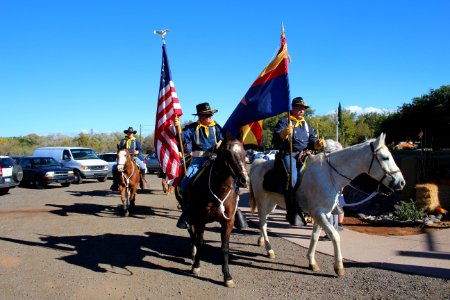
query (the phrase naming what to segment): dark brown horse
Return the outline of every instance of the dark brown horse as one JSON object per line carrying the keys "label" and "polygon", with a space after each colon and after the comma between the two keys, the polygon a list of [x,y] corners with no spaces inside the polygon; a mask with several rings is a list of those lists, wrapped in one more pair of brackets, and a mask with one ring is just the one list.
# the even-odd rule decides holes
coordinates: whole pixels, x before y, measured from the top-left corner
{"label": "dark brown horse", "polygon": [[141,179],[141,176],[139,168],[136,162],[134,162],[129,151],[125,148],[121,148],[123,149],[118,149],[117,156],[117,170],[119,174],[119,189],[121,197],[123,208],[123,212],[125,216],[129,216],[129,207],[130,209],[134,208],[137,190]]}
{"label": "dark brown horse", "polygon": [[221,146],[213,157],[209,158],[207,166],[199,172],[198,177],[194,180],[193,184],[188,186],[188,194],[189,203],[187,211],[187,215],[190,226],[188,230],[191,236],[193,260],[192,271],[195,275],[200,272],[200,263],[202,252],[202,246],[204,242],[204,231],[207,223],[218,222],[221,224],[221,248],[223,257],[222,266],[222,270],[224,277],[224,282],[227,287],[236,287],[229,272],[229,241],[235,220],[235,215],[238,205],[238,196],[235,189],[235,182],[242,187],[246,187],[249,179],[245,166],[245,152],[241,143],[237,140],[229,140],[223,142]]}

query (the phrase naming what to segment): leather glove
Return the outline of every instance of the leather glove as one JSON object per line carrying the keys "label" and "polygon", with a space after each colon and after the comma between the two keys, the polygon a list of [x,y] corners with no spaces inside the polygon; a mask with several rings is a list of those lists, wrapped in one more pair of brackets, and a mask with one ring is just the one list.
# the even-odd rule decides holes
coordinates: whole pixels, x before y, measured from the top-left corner
{"label": "leather glove", "polygon": [[173,122],[173,124],[175,127],[179,127],[181,125],[180,120],[180,119],[176,114]]}
{"label": "leather glove", "polygon": [[138,155],[139,153],[139,151],[138,150],[134,150],[134,155]]}
{"label": "leather glove", "polygon": [[292,135],[293,131],[293,127],[294,128],[292,124],[288,124],[283,130],[279,132],[279,134],[282,139],[289,139]]}
{"label": "leather glove", "polygon": [[324,148],[326,145],[326,141],[322,138],[320,139],[315,141],[314,144],[314,149],[317,150]]}

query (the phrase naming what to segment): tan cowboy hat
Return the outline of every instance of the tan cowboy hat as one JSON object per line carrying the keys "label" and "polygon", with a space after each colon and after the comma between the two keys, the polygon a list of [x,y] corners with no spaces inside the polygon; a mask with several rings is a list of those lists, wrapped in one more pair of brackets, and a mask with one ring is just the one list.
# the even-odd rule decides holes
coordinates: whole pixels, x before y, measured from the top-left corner
{"label": "tan cowboy hat", "polygon": [[211,115],[219,111],[211,108],[209,104],[209,103],[204,102],[206,103],[203,103],[196,105],[196,109],[197,113],[192,115]]}

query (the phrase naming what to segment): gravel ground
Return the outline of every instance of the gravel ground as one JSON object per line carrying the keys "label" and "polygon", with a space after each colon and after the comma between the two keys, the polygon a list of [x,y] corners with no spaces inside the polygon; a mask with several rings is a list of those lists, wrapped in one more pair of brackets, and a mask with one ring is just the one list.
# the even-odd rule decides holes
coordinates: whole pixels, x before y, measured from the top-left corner
{"label": "gravel ground", "polygon": [[253,228],[234,233],[231,239],[231,259],[230,270],[237,287],[233,289],[225,288],[222,283],[219,224],[209,224],[205,236],[205,251],[200,276],[190,275],[190,244],[187,232],[176,228],[175,224],[179,214],[174,197],[164,195],[158,178],[154,175],[147,175],[152,190],[139,193],[135,213],[129,217],[120,217],[120,196],[109,191],[110,181],[105,182],[87,181],[82,184],[63,188],[56,185],[44,190],[21,188],[16,188],[0,198],[0,299],[159,299],[176,298],[181,299],[289,299],[297,298],[306,299],[450,299],[450,280],[405,274],[374,268],[364,264],[345,261],[346,275],[338,279],[334,274],[332,257],[318,253],[317,258],[322,270],[316,274],[308,270],[306,257],[307,249],[277,237],[272,237],[271,242],[277,250],[277,257],[274,261],[264,256],[265,250],[257,246],[257,230]]}

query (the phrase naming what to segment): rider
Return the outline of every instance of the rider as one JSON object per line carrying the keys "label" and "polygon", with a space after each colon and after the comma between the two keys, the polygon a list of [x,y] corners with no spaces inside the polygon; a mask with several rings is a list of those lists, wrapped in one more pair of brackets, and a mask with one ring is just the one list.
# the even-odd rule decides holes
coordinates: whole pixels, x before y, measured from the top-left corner
{"label": "rider", "polygon": [[[126,134],[124,138],[119,142],[118,147],[120,148],[124,148],[128,149],[129,153],[134,157],[134,159],[139,166],[141,175],[141,179],[140,184],[141,188],[145,188],[145,175],[146,169],[145,165],[143,161],[145,159],[143,155],[140,143],[138,139],[136,139],[135,134],[138,132],[132,128],[134,127],[130,127],[122,132]],[[116,191],[118,190],[118,181],[119,183],[118,177],[117,164],[113,168],[113,183],[110,188],[111,190]]]}
{"label": "rider", "polygon": [[[213,116],[219,110],[211,109],[211,108],[209,103],[201,103],[195,106],[197,113],[192,115],[198,116],[198,121],[190,124],[186,125],[182,132],[181,136],[184,149],[188,149],[191,153],[192,160],[187,169],[187,179],[185,176],[181,183],[181,190],[184,196],[183,198],[182,213],[177,223],[176,227],[183,229],[187,229],[187,223],[185,219],[186,207],[189,203],[187,201],[187,196],[188,184],[192,184],[197,174],[214,150],[219,147],[223,139],[222,127],[214,121]],[[236,212],[236,219],[235,226],[239,229],[246,227],[247,225],[241,211],[238,209]],[[174,122],[174,126],[180,126],[180,119],[176,115]]]}
{"label": "rider", "polygon": [[[297,97],[292,100],[292,109],[290,113],[290,119],[284,117],[279,120],[274,129],[273,138],[274,145],[280,150],[276,158],[276,165],[281,166],[280,170],[285,183],[289,178],[290,163],[291,161],[295,163],[296,168],[292,170],[292,185],[286,184],[288,187],[284,194],[286,205],[286,209],[287,213],[286,218],[291,225],[299,225],[300,221],[298,213],[301,213],[297,203],[292,197],[292,191],[297,181],[299,171],[303,163],[302,160],[305,155],[309,155],[312,150],[319,150],[325,146],[325,140],[319,139],[315,136],[313,127],[305,120],[304,116],[306,109],[310,107],[304,101],[302,97]],[[292,138],[292,160],[290,153],[290,141]]]}

